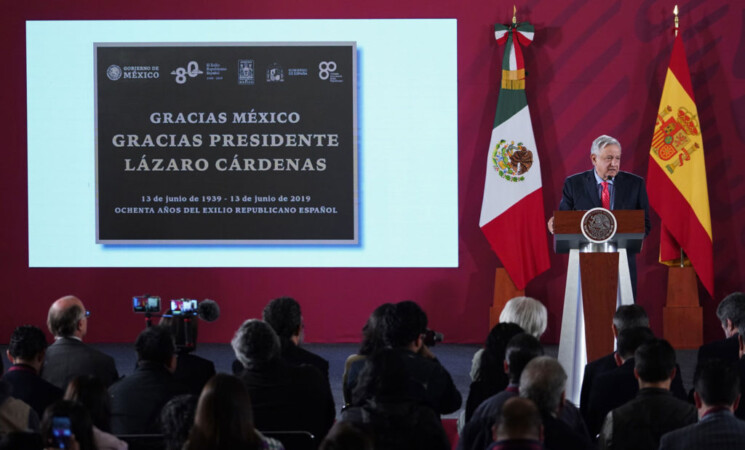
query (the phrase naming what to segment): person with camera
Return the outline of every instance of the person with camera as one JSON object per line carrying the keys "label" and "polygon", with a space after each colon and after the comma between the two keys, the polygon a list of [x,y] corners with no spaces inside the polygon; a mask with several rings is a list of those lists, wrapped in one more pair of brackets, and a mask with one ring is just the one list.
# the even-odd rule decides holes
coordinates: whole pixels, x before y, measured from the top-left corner
{"label": "person with camera", "polygon": [[194,314],[179,314],[169,309],[158,324],[170,329],[174,337],[178,356],[174,377],[178,382],[187,386],[192,394],[198,396],[207,382],[217,373],[213,362],[194,354],[197,345],[198,325],[198,315]]}
{"label": "person with camera", "polygon": [[[462,401],[461,395],[455,386],[449,373],[440,363],[429,348],[441,336],[427,329],[427,315],[414,301],[403,301],[395,305],[395,310],[382,318],[380,331],[385,346],[401,354],[405,372],[408,376],[409,396],[417,399],[429,406],[438,414],[452,413],[460,408]],[[356,376],[352,377],[353,373],[359,373],[366,361],[360,360],[353,363],[350,368],[349,389],[354,392],[358,380]]]}

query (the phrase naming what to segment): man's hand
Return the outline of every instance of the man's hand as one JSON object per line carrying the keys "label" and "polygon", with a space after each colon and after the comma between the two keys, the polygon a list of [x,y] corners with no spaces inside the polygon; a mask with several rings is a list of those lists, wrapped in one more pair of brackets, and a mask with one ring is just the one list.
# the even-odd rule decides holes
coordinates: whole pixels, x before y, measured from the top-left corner
{"label": "man's hand", "polygon": [[422,346],[419,351],[419,355],[425,357],[425,358],[436,359],[436,357],[426,345],[422,345]]}
{"label": "man's hand", "polygon": [[554,217],[552,216],[548,221],[547,225],[548,229],[548,231],[552,234],[554,234]]}

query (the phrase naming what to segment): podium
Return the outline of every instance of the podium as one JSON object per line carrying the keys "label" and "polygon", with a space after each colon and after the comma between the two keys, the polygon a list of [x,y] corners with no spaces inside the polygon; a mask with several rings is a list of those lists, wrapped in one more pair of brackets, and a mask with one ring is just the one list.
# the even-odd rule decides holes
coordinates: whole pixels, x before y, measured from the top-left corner
{"label": "podium", "polygon": [[[569,259],[558,358],[568,375],[566,397],[578,403],[585,364],[612,352],[614,348],[614,339],[611,328],[612,318],[618,305],[634,303],[628,263],[628,251],[639,253],[645,234],[644,210],[620,210],[610,211],[599,207],[588,211],[557,211],[554,215],[554,249],[556,253],[569,253]],[[594,229],[602,229],[601,236],[593,235]],[[607,230],[607,226],[612,226],[614,230]]]}

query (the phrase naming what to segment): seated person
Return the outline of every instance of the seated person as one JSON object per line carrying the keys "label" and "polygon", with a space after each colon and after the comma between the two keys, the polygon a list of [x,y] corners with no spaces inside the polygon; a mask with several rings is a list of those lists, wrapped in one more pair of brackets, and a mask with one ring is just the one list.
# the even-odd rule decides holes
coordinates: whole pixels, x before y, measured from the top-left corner
{"label": "seated person", "polygon": [[0,378],[0,436],[13,433],[20,433],[33,432],[39,430],[39,417],[33,409],[26,403],[11,396],[11,392],[12,386],[7,382]]}
{"label": "seated person", "polygon": [[745,440],[745,423],[735,417],[733,413],[741,399],[738,374],[734,367],[729,362],[715,358],[704,361],[697,367],[694,377],[694,399],[699,418],[698,422],[663,435],[660,444],[659,450],[730,450],[741,449]]}
{"label": "seated person", "polygon": [[181,316],[174,316],[171,310],[168,309],[158,325],[169,328],[174,337],[178,356],[176,369],[174,373],[175,379],[181,384],[186,385],[192,394],[199,395],[202,389],[209,379],[216,373],[214,363],[209,360],[193,354],[197,347],[198,325],[198,316],[187,317]]}
{"label": "seated person", "polygon": [[97,450],[127,450],[128,444],[110,433],[111,429],[110,425],[111,413],[111,400],[107,389],[103,382],[94,376],[88,375],[74,377],[69,383],[64,395],[64,399],[78,402],[84,406],[90,414],[93,425],[93,437]]}
{"label": "seated person", "polygon": [[211,378],[203,390],[199,398],[194,418],[194,423],[183,450],[284,450],[282,444],[274,439],[265,437],[255,428],[251,400],[248,392],[244,384],[234,376],[226,374],[218,374]]}
{"label": "seated person", "polygon": [[83,343],[83,338],[87,333],[89,312],[85,308],[81,300],[73,296],[65,296],[55,301],[51,306],[48,313],[47,324],[49,330],[55,338],[55,342],[47,348],[41,375],[47,381],[63,390],[74,376],[81,375],[94,375],[103,381],[105,385],[109,386],[119,378],[115,363],[113,358]]}
{"label": "seated person", "polygon": [[[423,341],[427,328],[427,317],[423,310],[413,301],[404,301],[396,304],[394,314],[385,316],[381,333],[385,345],[401,353],[410,383],[422,387],[409,394],[420,396],[419,400],[433,408],[437,414],[446,414],[451,413],[459,409],[462,402],[462,397],[455,386],[449,373],[439,362]],[[354,392],[358,379],[351,377],[352,372],[358,372],[360,366],[364,366],[365,360],[360,360],[353,363],[350,368],[350,376],[348,381],[349,388]]]}
{"label": "seated person", "polygon": [[316,368],[310,365],[290,365],[280,357],[280,341],[273,328],[261,320],[251,319],[244,322],[237,331],[231,343],[236,356],[244,367],[240,377],[247,387],[251,400],[256,428],[262,431],[274,431],[301,430],[311,432],[319,443],[331,427],[335,418],[335,410],[329,410],[328,405],[332,400],[328,382]]}
{"label": "seated person", "polygon": [[564,402],[567,376],[561,365],[556,359],[546,356],[540,356],[531,360],[524,369],[520,379],[520,397],[531,400],[536,406],[540,412],[544,428],[544,446],[550,450],[580,450],[584,449],[589,450],[594,448],[588,434],[579,433],[557,417]]}
{"label": "seated person", "polygon": [[191,394],[183,394],[175,397],[168,401],[161,411],[160,418],[161,431],[164,436],[165,444],[165,450],[182,450],[193,424],[198,398]]}
{"label": "seated person", "polygon": [[154,434],[159,432],[157,420],[163,406],[174,396],[187,393],[187,388],[176,381],[173,375],[177,359],[174,340],[169,329],[158,326],[152,326],[142,331],[136,340],[137,366],[134,372],[111,386],[109,390],[111,397],[111,429],[114,434]]}
{"label": "seated person", "polygon": [[[95,444],[93,436],[93,427],[90,415],[85,407],[81,404],[77,402],[66,400],[59,400],[51,405],[46,409],[41,423],[40,430],[46,448],[67,448],[81,450],[99,450]],[[63,417],[68,418],[71,434],[69,440],[62,445],[55,445],[54,419]]]}
{"label": "seated person", "polygon": [[611,411],[606,417],[599,438],[599,449],[614,449],[657,450],[663,434],[696,422],[696,410],[692,404],[674,397],[670,391],[670,386],[676,370],[675,350],[666,340],[656,339],[641,345],[636,351],[634,359],[635,365],[634,374],[638,380],[639,390],[636,397],[622,406]]}
{"label": "seated person", "polygon": [[[376,351],[381,350],[385,347],[381,333],[382,328],[381,324],[383,320],[384,316],[395,313],[395,306],[391,303],[384,303],[375,309],[368,319],[362,330],[363,338],[358,353],[351,355],[346,359],[344,371],[342,378],[343,393],[345,405],[351,404],[352,394],[351,389],[348,383],[349,379],[356,379],[359,373],[355,372],[350,375],[350,371],[354,362],[359,360],[363,360]],[[358,370],[362,368],[358,364],[353,367]]]}
{"label": "seated person", "polygon": [[342,422],[350,422],[372,436],[375,450],[397,450],[436,449],[447,450],[451,448],[439,417],[435,411],[419,402],[419,395],[412,395],[412,390],[423,388],[413,384],[407,373],[406,355],[394,349],[385,349],[377,352],[367,358],[354,391],[352,405],[344,410],[341,417]]}
{"label": "seated person", "polygon": [[487,337],[484,350],[481,354],[479,368],[476,377],[470,386],[464,416],[465,422],[469,421],[475,409],[486,399],[506,389],[510,381],[508,376],[504,369],[505,355],[506,346],[512,337],[523,332],[519,325],[509,322],[504,322],[494,326]]}
{"label": "seated person", "polygon": [[45,380],[39,376],[44,359],[47,343],[45,335],[39,328],[29,325],[17,327],[11,337],[6,354],[12,365],[2,379],[11,384],[13,397],[23,401],[32,407],[40,418],[47,406],[62,398],[63,391]]}
{"label": "seated person", "polygon": [[543,427],[540,414],[535,405],[529,400],[515,397],[510,399],[505,403],[492,428],[494,441],[486,450],[543,450]]}

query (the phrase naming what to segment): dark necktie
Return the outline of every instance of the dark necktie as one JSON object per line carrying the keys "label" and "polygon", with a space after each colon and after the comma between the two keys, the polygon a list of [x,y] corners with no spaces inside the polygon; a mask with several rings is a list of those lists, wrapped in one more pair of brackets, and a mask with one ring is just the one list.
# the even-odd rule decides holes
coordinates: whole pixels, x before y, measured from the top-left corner
{"label": "dark necktie", "polygon": [[602,186],[602,190],[601,197],[602,207],[609,210],[610,208],[610,195],[608,187],[608,182],[604,180],[601,184]]}

